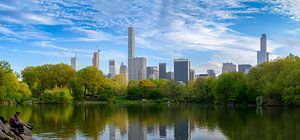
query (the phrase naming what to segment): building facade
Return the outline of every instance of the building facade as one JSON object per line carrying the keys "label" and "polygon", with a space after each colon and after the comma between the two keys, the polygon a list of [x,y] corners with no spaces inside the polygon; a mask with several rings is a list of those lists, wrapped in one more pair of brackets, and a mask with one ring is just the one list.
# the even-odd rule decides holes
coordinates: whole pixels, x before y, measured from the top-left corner
{"label": "building facade", "polygon": [[238,72],[240,72],[245,73],[245,74],[249,72],[249,70],[253,67],[249,64],[239,64],[238,67]]}
{"label": "building facade", "polygon": [[131,80],[135,80],[134,75],[135,75],[133,65],[133,60],[135,57],[135,28],[133,27],[129,27],[128,30],[128,76],[129,78],[127,79]]}
{"label": "building facade", "polygon": [[157,66],[151,66],[147,67],[147,79],[159,79],[159,71]]}
{"label": "building facade", "polygon": [[128,80],[128,71],[127,66],[122,63],[121,64],[120,69],[120,73],[119,71],[120,75],[122,75],[125,79],[127,82]]}
{"label": "building facade", "polygon": [[117,65],[115,60],[109,60],[109,78],[111,78],[115,77],[116,74],[117,76]]}
{"label": "building facade", "polygon": [[167,78],[166,73],[167,75],[166,68],[166,63],[159,63],[159,77],[160,79],[165,78],[166,79]]}
{"label": "building facade", "polygon": [[71,59],[71,64],[72,68],[76,71],[78,71],[79,67],[79,60],[76,54],[74,58],[73,56]]}
{"label": "building facade", "polygon": [[147,62],[146,58],[142,57],[136,57],[132,59],[133,73],[131,78],[133,78],[128,80],[143,80],[147,78],[146,75],[146,70]]}
{"label": "building facade", "polygon": [[188,59],[175,59],[174,62],[174,76],[175,80],[185,83],[189,83],[188,82],[190,79],[190,60]]}
{"label": "building facade", "polygon": [[167,72],[166,77],[166,79],[170,80],[174,80],[174,72]]}
{"label": "building facade", "polygon": [[190,80],[195,80],[196,76],[195,70],[194,69],[190,69]]}
{"label": "building facade", "polygon": [[222,69],[222,73],[231,72],[236,72],[236,65],[232,63],[223,63]]}
{"label": "building facade", "polygon": [[260,39],[260,51],[257,51],[257,65],[259,65],[265,62],[268,62],[269,60],[269,53],[267,51],[267,39],[266,34],[262,34],[261,38]]}
{"label": "building facade", "polygon": [[216,77],[216,74],[214,70],[210,69],[211,70],[207,70],[207,75],[210,77]]}
{"label": "building facade", "polygon": [[99,70],[100,66],[100,50],[97,50],[97,51],[93,53],[92,64],[94,66],[98,68]]}

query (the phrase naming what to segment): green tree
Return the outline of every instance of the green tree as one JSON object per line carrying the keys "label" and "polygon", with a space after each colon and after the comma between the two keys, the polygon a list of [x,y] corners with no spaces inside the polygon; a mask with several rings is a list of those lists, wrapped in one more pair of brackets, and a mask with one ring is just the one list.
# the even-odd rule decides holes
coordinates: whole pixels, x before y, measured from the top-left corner
{"label": "green tree", "polygon": [[236,100],[236,102],[240,103],[244,102],[245,94],[247,93],[246,78],[244,74],[242,73],[232,72],[230,73],[225,73],[219,76],[217,80],[216,81],[214,88],[214,92],[215,102],[221,104],[226,104],[230,101],[228,100]]}
{"label": "green tree", "polygon": [[196,101],[202,102],[206,102],[206,103],[211,102],[215,99],[214,98],[213,92],[214,84],[215,79],[211,77],[207,77],[209,78],[200,78],[196,79],[191,88],[191,94],[193,94],[193,99],[194,97]]}
{"label": "green tree", "polygon": [[96,92],[101,93],[101,91],[104,91],[104,87],[106,87],[108,83],[108,80],[98,68],[93,66],[89,66],[82,69],[76,73],[76,79],[78,80],[79,84],[84,86],[84,93],[91,93],[93,100]]}

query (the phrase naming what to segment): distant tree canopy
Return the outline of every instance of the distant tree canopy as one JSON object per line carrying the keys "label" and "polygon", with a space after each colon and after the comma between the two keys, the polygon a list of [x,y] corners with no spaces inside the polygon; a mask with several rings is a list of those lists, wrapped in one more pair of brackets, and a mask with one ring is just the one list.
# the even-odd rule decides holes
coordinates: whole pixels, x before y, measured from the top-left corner
{"label": "distant tree canopy", "polygon": [[260,102],[269,105],[300,105],[300,58],[294,55],[290,55],[285,58],[276,60],[271,62],[266,62],[258,66],[254,67],[246,74],[235,72],[221,74],[216,78],[210,77],[204,78],[200,78],[191,81],[186,85],[174,80],[165,80],[167,79],[133,81],[127,82],[125,78],[121,75],[116,75],[113,79],[108,79],[98,68],[91,66],[86,67],[78,71],[74,71],[71,66],[64,64],[49,64],[38,66],[34,66],[26,67],[21,73],[23,82],[19,82],[9,63],[5,61],[0,61],[0,100],[13,100],[19,102],[29,97],[33,93],[36,97],[40,98],[44,101],[55,102],[68,102],[71,100],[84,100],[85,95],[97,100],[111,101],[120,98],[132,100],[141,100],[145,99],[152,100],[162,100],[178,102],[183,101],[206,103],[210,103],[227,104],[233,102],[239,104],[256,104],[259,96]]}

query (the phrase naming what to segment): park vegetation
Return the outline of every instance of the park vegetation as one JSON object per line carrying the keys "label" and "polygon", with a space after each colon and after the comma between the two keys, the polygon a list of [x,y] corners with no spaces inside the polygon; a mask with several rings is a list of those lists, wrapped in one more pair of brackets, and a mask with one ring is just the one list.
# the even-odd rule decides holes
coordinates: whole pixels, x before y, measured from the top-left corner
{"label": "park vegetation", "polygon": [[123,75],[118,75],[109,80],[100,70],[95,67],[91,66],[86,67],[76,72],[69,65],[63,64],[48,64],[40,66],[34,66],[26,67],[21,73],[22,77],[19,81],[16,75],[5,60],[0,62],[0,101],[13,101],[19,103],[30,99],[36,102],[45,103],[69,103],[75,101],[84,101],[88,100],[95,101],[118,102],[123,101],[150,101],[175,103],[184,102],[195,102],[207,104],[225,104],[256,105],[258,98],[262,100],[262,104],[269,105],[277,105],[300,106],[300,59],[298,56],[290,55],[285,58],[269,62],[264,63],[251,69],[248,74],[236,72],[225,73],[220,75],[216,78],[210,77],[204,78],[200,78],[190,81],[187,85],[174,80],[165,80],[167,79],[133,81],[127,82]]}

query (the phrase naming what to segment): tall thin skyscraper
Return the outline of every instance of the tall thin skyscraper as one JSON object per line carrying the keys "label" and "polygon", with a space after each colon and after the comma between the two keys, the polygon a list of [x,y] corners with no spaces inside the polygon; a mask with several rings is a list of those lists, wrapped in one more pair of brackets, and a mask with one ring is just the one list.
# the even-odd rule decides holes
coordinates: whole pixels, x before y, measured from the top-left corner
{"label": "tall thin skyscraper", "polygon": [[190,79],[190,60],[188,59],[175,59],[174,62],[174,76],[175,80],[180,81],[184,83],[188,83],[188,82]]}
{"label": "tall thin skyscraper", "polygon": [[269,60],[269,53],[267,51],[267,41],[266,34],[262,34],[261,38],[260,39],[260,51],[257,51],[257,65],[259,65],[265,62],[268,62]]}
{"label": "tall thin skyscraper", "polygon": [[160,79],[165,78],[167,78],[166,65],[166,63],[159,63],[159,77]]}
{"label": "tall thin skyscraper", "polygon": [[135,29],[133,27],[129,27],[128,30],[128,70],[129,80],[134,80],[134,75],[133,66],[132,62],[134,57],[135,57]]}
{"label": "tall thin skyscraper", "polygon": [[100,57],[99,59],[100,55],[100,50],[97,50],[97,51],[93,53],[93,57],[92,62],[93,62],[93,66],[97,67],[99,70],[100,66]]}
{"label": "tall thin skyscraper", "polygon": [[77,71],[79,67],[79,60],[76,54],[75,55],[75,56],[71,58],[71,65],[74,70]]}

